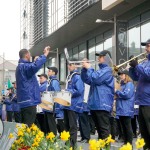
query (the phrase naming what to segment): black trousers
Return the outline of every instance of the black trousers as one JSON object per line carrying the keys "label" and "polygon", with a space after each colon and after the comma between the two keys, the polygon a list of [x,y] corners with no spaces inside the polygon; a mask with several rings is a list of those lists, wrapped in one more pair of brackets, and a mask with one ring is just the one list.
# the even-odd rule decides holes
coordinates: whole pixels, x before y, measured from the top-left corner
{"label": "black trousers", "polygon": [[119,119],[116,119],[116,129],[117,127],[116,131],[116,135],[119,136],[118,139],[124,139],[123,131],[122,126]]}
{"label": "black trousers", "polygon": [[88,115],[90,126],[90,133],[95,134],[95,122],[93,120],[92,115]]}
{"label": "black trousers", "polygon": [[131,123],[131,117],[127,116],[119,116],[120,122],[122,126],[124,137],[124,144],[127,144],[129,142],[132,146],[133,134]]}
{"label": "black trousers", "polygon": [[21,122],[28,125],[30,128],[32,124],[35,123],[36,115],[36,106],[29,106],[31,107],[21,108]]}
{"label": "black trousers", "polygon": [[7,111],[7,121],[12,122],[13,118],[13,111]]}
{"label": "black trousers", "polygon": [[134,118],[131,119],[131,121],[133,133],[136,137],[137,133],[137,127],[138,115],[134,115]]}
{"label": "black trousers", "polygon": [[88,115],[88,112],[84,112],[80,114],[79,115],[79,127],[82,140],[86,139],[89,140],[90,138],[90,127]]}
{"label": "black trousers", "polygon": [[64,118],[65,126],[66,130],[70,132],[70,138],[71,146],[74,147],[76,146],[77,138],[77,116],[76,112],[75,112],[71,110],[64,109]]}
{"label": "black trousers", "polygon": [[139,124],[141,135],[144,139],[145,143],[144,150],[146,150],[148,147],[150,150],[150,106],[140,106],[139,109]]}
{"label": "black trousers", "polygon": [[113,139],[115,140],[116,132],[116,119],[114,117],[110,117],[110,128],[111,134]]}
{"label": "black trousers", "polygon": [[43,132],[46,134],[46,123],[44,117],[44,113],[37,113],[36,116],[36,123],[34,124],[38,124],[37,125],[41,130]]}
{"label": "black trousers", "polygon": [[16,124],[17,123],[21,123],[21,113],[19,112],[14,112],[14,116]]}
{"label": "black trousers", "polygon": [[47,132],[46,130],[47,133],[52,132],[56,135],[57,135],[57,128],[55,118],[53,113],[48,112],[44,112],[44,116],[46,124],[46,126]]}
{"label": "black trousers", "polygon": [[57,119],[57,129],[59,133],[63,132],[65,130],[65,126],[64,119]]}
{"label": "black trousers", "polygon": [[110,116],[109,112],[102,110],[91,110],[91,114],[95,123],[97,130],[98,134],[98,138],[100,139],[104,139],[108,137],[110,133],[110,119],[109,121]]}

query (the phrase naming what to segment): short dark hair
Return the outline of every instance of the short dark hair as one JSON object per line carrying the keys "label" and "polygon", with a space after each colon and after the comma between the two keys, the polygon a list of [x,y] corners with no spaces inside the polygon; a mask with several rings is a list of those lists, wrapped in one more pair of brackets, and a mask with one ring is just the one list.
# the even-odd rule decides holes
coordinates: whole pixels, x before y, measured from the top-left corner
{"label": "short dark hair", "polygon": [[28,53],[30,52],[26,49],[21,49],[19,52],[19,56],[20,58],[24,58],[27,53]]}

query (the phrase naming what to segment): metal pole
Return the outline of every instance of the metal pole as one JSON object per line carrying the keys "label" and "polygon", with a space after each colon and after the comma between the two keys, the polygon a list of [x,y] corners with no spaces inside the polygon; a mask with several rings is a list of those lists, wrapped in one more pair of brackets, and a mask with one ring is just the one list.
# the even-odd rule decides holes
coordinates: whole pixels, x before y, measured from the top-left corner
{"label": "metal pole", "polygon": [[5,89],[4,80],[5,72],[5,68],[4,61],[5,53],[3,51],[3,83],[2,81],[3,87],[3,91]]}
{"label": "metal pole", "polygon": [[114,42],[113,40],[114,45],[113,43],[114,49],[113,53],[114,61],[113,59],[114,64],[116,64],[116,60],[117,56],[116,58],[117,52],[116,53],[117,47],[116,49],[117,41],[117,32],[116,34],[117,30],[117,23],[116,14],[114,14]]}
{"label": "metal pole", "polygon": [[57,63],[57,68],[60,72],[59,65],[59,52],[58,48],[56,49],[57,55],[56,53],[57,57],[56,55]]}

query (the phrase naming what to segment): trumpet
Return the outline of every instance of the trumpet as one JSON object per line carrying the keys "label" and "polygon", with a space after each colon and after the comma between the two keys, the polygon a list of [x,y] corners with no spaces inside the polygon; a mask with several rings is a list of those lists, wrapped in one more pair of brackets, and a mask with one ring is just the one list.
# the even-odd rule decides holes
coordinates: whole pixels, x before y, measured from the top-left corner
{"label": "trumpet", "polygon": [[140,58],[142,56],[144,56],[144,58],[137,60],[139,64],[140,63],[147,59],[147,52],[143,52],[145,53],[142,53],[132,58],[127,61],[125,61],[125,62],[121,64],[116,66],[114,64],[114,66],[113,70],[118,72],[119,69],[125,65],[126,65],[133,60]]}

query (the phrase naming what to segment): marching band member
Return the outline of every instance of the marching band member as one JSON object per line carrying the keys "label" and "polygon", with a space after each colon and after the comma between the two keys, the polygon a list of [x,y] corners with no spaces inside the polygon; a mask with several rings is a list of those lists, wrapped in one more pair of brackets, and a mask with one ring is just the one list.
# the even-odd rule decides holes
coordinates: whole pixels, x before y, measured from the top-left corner
{"label": "marching band member", "polygon": [[128,71],[124,70],[124,71],[118,73],[121,79],[121,90],[116,90],[115,93],[117,97],[116,100],[116,116],[118,116],[121,124],[122,126],[124,137],[124,144],[130,143],[132,146],[133,134],[131,123],[131,117],[133,116],[134,112],[134,102],[135,96],[134,98],[135,92],[135,88],[133,84],[131,79],[130,79]]}
{"label": "marching band member", "polygon": [[46,57],[47,57],[49,53],[50,47],[45,47],[44,52],[44,54],[37,58],[36,61],[32,62],[30,62],[30,57],[31,59],[30,53],[27,49],[23,49],[19,51],[19,57],[20,57],[18,65],[16,69],[16,76],[17,94],[17,100],[20,106],[21,110],[22,123],[26,124],[30,127],[35,121],[36,117],[36,106],[41,103],[40,92],[38,83],[37,79],[35,75],[38,71],[43,65],[46,61]]}
{"label": "marching band member", "polygon": [[103,139],[107,138],[109,136],[110,132],[110,124],[109,120],[110,116],[110,112],[112,109],[113,102],[114,96],[114,78],[113,76],[111,67],[109,67],[107,60],[107,58],[110,58],[110,52],[106,50],[105,50],[98,53],[100,54],[96,53],[96,56],[98,56],[99,68],[100,69],[96,71],[92,68],[90,63],[86,62],[83,63],[83,68],[81,72],[81,77],[83,81],[84,82],[89,85],[90,85],[90,89],[88,101],[89,108],[90,108],[93,119],[97,128],[98,134],[98,138]]}
{"label": "marching band member", "polygon": [[138,105],[139,103],[139,124],[141,135],[144,138],[145,142],[144,150],[149,149],[150,149],[150,39],[145,42],[142,42],[141,45],[146,47],[145,48],[146,52],[148,53],[147,60],[143,62],[140,64],[138,64],[137,60],[133,60],[130,62],[130,66],[131,66],[129,69],[130,75],[134,81],[138,81],[137,87],[136,90],[136,100]]}
{"label": "marching band member", "polygon": [[[77,139],[77,114],[83,112],[83,106],[84,88],[84,84],[81,79],[80,75],[77,69],[77,67],[75,63],[71,63],[69,64],[68,65],[68,69],[70,72],[71,73],[67,76],[66,83],[66,90],[70,92],[72,94],[71,101],[71,106],[64,106],[64,118],[65,126],[66,130],[70,132],[70,139],[71,145],[75,150]],[[72,59],[72,61],[76,61],[76,59]]]}
{"label": "marching band member", "polygon": [[7,120],[7,121],[12,122],[13,120],[13,104],[11,100],[12,96],[13,87],[11,87],[7,89],[8,91],[8,97],[4,99],[4,104],[6,104]]}
{"label": "marching band member", "polygon": [[[41,131],[43,131],[46,135],[46,126],[44,117],[44,113],[41,107],[39,106],[37,106],[37,115],[36,113],[37,122],[36,122],[40,127]],[[40,92],[41,96],[43,92],[46,91],[47,91],[48,83],[47,79],[48,81],[48,76],[45,74],[40,74],[42,75],[38,75],[40,84],[39,83]]]}
{"label": "marching band member", "polygon": [[17,102],[16,88],[16,81],[15,81],[12,83],[14,87],[14,91],[12,97],[13,109],[15,122],[20,123],[21,123],[21,118],[20,107],[18,103]]}
{"label": "marching band member", "polygon": [[[50,80],[49,82],[48,91],[59,91],[61,90],[59,81],[58,81],[57,77],[58,69],[55,67],[46,67],[50,70],[48,70],[48,75]],[[45,120],[47,124],[47,129],[48,127],[47,131],[48,129],[47,133],[49,132],[53,132],[56,136],[57,134],[57,128],[54,114],[55,112],[55,104],[53,110],[54,111],[45,110],[44,108]]]}

